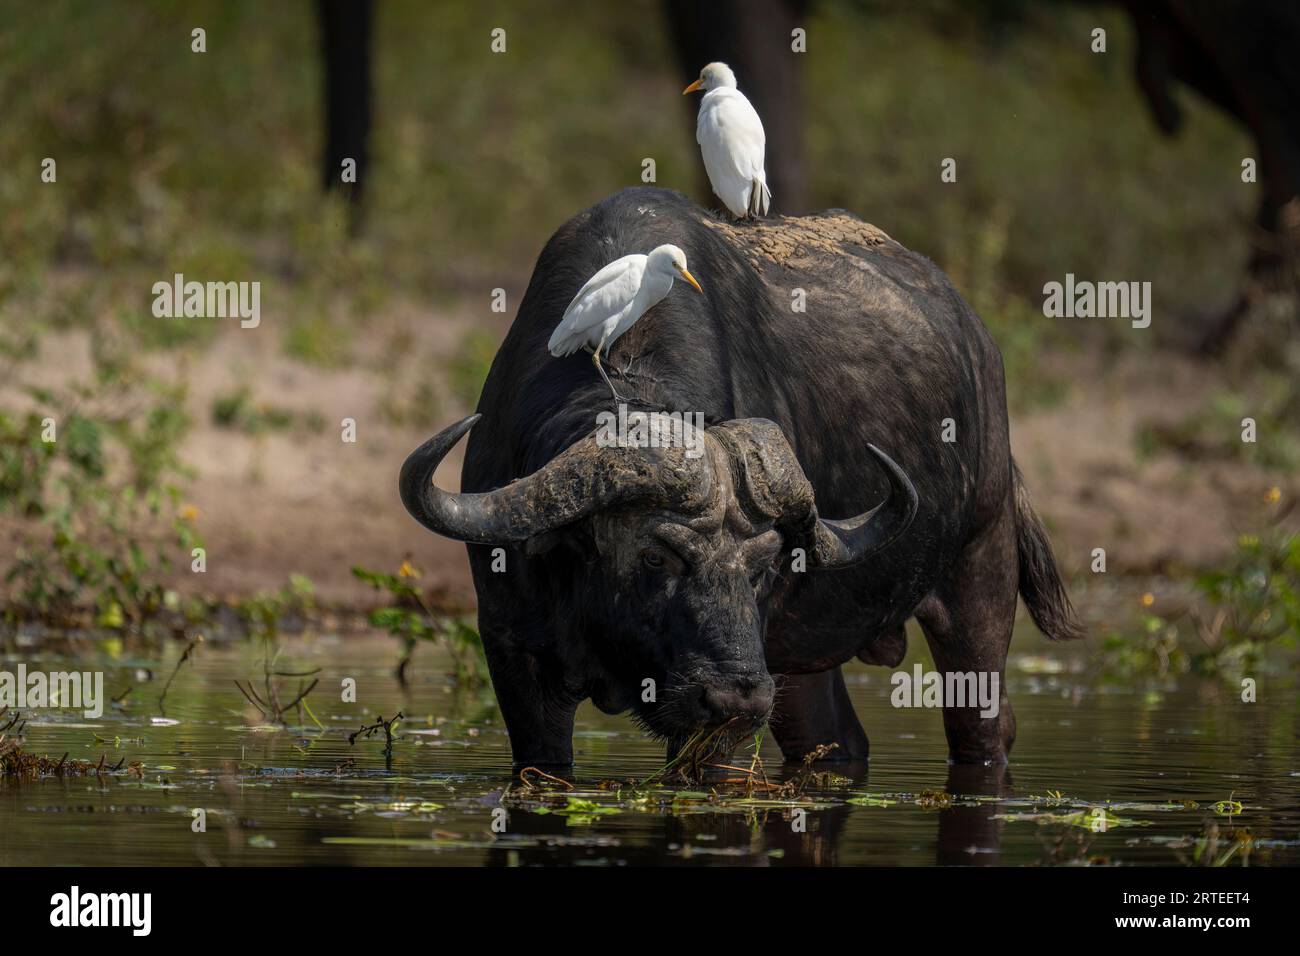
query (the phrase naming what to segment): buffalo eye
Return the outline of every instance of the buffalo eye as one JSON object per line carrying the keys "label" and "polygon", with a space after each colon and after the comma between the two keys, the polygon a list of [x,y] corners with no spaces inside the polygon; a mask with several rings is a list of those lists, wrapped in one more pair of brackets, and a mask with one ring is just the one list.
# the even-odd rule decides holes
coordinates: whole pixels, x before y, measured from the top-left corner
{"label": "buffalo eye", "polygon": [[647,549],[642,552],[641,557],[642,562],[647,568],[657,571],[663,570],[667,564],[667,559],[664,553],[657,549]]}

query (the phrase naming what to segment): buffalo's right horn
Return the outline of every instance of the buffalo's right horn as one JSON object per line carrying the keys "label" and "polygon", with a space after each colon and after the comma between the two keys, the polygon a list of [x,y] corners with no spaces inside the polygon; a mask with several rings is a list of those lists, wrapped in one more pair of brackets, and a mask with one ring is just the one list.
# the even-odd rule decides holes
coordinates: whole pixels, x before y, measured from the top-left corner
{"label": "buffalo's right horn", "polygon": [[757,512],[772,519],[796,541],[811,532],[814,550],[813,559],[818,567],[830,569],[854,566],[886,547],[907,529],[916,514],[918,499],[914,486],[898,464],[876,446],[868,443],[866,447],[888,478],[888,497],[873,509],[846,520],[819,518],[812,487],[779,425],[765,418],[735,419],[716,426],[710,433],[727,447],[739,472],[743,500]]}
{"label": "buffalo's right horn", "polygon": [[592,435],[578,441],[531,474],[496,490],[479,493],[448,493],[432,483],[433,474],[444,457],[482,416],[475,414],[443,430],[410,454],[402,466],[399,481],[400,498],[410,514],[430,531],[461,541],[490,545],[520,543],[573,522],[618,503],[636,499],[667,509],[691,508],[708,499],[714,478],[705,458],[693,463],[678,448],[638,449],[599,446]]}
{"label": "buffalo's right horn", "polygon": [[853,518],[842,520],[820,518],[816,530],[816,563],[822,568],[841,568],[858,564],[890,544],[910,526],[918,507],[918,496],[912,483],[897,463],[872,443],[866,445],[886,475],[889,486],[888,497],[874,508]]}

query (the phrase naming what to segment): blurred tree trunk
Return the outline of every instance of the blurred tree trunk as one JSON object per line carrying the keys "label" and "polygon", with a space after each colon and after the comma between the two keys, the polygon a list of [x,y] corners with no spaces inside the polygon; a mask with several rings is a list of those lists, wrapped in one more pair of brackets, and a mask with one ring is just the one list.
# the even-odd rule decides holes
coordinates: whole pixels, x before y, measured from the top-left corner
{"label": "blurred tree trunk", "polygon": [[[793,53],[791,32],[797,27],[806,27],[807,0],[666,0],[666,11],[681,70],[682,87],[696,78],[701,68],[709,62],[723,61],[733,68],[740,87],[760,115],[766,134],[765,168],[772,195],[772,213],[796,214],[807,210],[803,141],[803,53]],[[699,167],[700,193],[708,197],[708,205],[719,206],[709,189],[701,163]],[[694,119],[698,109],[698,97],[690,98],[691,137],[694,141]]]}
{"label": "blurred tree trunk", "polygon": [[[373,22],[373,0],[318,0],[317,6],[325,67],[324,74],[324,110],[326,131],[322,170],[322,185],[325,190],[340,189],[350,201],[354,228],[359,224],[361,204],[368,171],[368,149],[371,124],[371,104],[372,88],[370,46]],[[347,158],[356,162],[356,183],[345,183],[342,178],[343,164]]]}

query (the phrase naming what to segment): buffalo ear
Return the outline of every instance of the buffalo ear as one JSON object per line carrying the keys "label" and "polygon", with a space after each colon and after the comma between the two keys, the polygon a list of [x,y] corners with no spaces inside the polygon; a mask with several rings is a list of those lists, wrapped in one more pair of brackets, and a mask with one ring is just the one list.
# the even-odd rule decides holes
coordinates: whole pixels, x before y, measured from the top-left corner
{"label": "buffalo ear", "polygon": [[530,558],[543,556],[562,543],[565,536],[562,529],[542,533],[529,538],[524,543],[523,548],[525,556]]}
{"label": "buffalo ear", "polygon": [[545,556],[558,547],[562,547],[580,557],[586,558],[595,552],[595,546],[585,522],[579,522],[537,534],[526,540],[523,545],[524,555],[529,558]]}

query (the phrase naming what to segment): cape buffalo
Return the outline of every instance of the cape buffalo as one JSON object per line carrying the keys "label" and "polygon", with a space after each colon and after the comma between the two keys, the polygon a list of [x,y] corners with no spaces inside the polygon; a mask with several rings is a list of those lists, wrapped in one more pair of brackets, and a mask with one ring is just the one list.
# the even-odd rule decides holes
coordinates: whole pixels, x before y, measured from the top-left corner
{"label": "cape buffalo", "polygon": [[[517,766],[569,766],[575,708],[587,697],[608,714],[627,711],[674,752],[703,728],[723,727],[729,743],[767,720],[786,758],[799,759],[819,744],[838,744],[831,757],[865,761],[869,743],[851,707],[840,666],[852,658],[895,667],[906,653],[904,622],[918,618],[940,672],[998,674],[998,715],[981,718],[978,707],[944,706],[951,761],[1006,761],[1016,724],[1001,681],[1019,592],[1039,630],[1054,640],[1079,633],[1046,537],[1010,455],[1002,360],[990,334],[934,263],[845,212],[728,225],[675,191],[625,189],[572,218],[545,245],[515,320],[488,374],[476,415],[444,430],[410,455],[402,469],[399,492],[409,513],[434,532],[468,542],[484,648]],[[666,297],[617,342],[610,359],[639,408],[702,413],[707,427],[696,449],[601,442],[598,415],[618,411],[592,364],[583,354],[554,360],[546,351],[548,337],[582,282],[609,261],[671,242],[685,250],[704,293]],[[459,495],[441,490],[431,480],[439,461],[471,429]]]}

